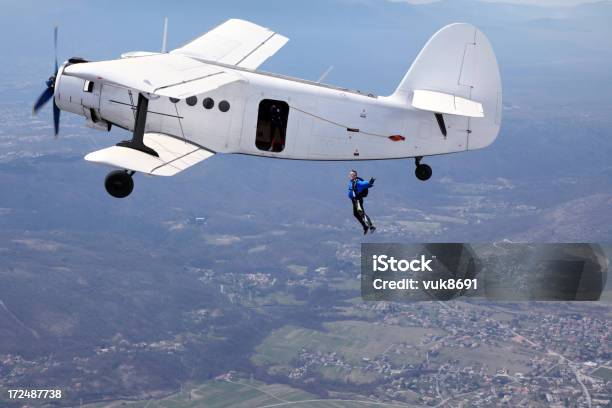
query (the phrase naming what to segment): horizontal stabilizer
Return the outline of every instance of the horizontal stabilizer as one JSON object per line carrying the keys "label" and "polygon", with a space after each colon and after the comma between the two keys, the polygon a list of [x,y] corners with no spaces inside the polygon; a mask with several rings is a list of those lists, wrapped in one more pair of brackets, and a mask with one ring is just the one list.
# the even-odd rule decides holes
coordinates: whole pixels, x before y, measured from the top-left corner
{"label": "horizontal stabilizer", "polygon": [[85,156],[85,160],[96,163],[147,174],[162,176],[172,176],[214,155],[215,154],[191,143],[166,135],[155,133],[144,133],[144,144],[159,153],[158,157],[131,148],[119,146],[113,146],[90,153]]}
{"label": "horizontal stabilizer", "polygon": [[412,106],[418,109],[429,111],[436,113],[441,113],[469,117],[473,117],[480,118],[484,117],[483,107],[481,103],[453,95],[439,92],[423,90],[415,90],[412,101]]}

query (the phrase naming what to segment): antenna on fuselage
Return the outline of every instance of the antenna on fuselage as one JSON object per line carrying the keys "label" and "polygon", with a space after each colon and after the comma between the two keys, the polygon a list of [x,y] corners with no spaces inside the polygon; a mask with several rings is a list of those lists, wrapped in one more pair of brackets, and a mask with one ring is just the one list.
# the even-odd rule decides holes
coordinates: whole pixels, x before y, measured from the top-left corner
{"label": "antenna on fuselage", "polygon": [[326,71],[322,74],[316,82],[319,83],[323,81],[332,70],[333,70],[334,66],[332,65],[333,66],[329,66]]}
{"label": "antenna on fuselage", "polygon": [[162,48],[161,52],[164,53],[168,52],[167,51],[167,35],[168,23],[168,19],[166,16],[164,19],[163,37],[162,44]]}

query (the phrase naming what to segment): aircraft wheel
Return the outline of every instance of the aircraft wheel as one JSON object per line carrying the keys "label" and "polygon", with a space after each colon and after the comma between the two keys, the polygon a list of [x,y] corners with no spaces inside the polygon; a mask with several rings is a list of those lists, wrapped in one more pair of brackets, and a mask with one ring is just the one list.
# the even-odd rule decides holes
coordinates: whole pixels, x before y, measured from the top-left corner
{"label": "aircraft wheel", "polygon": [[108,174],[105,180],[105,187],[107,192],[112,196],[116,198],[124,198],[128,196],[133,190],[134,184],[132,177],[127,171],[121,170],[115,170]]}
{"label": "aircraft wheel", "polygon": [[415,175],[419,180],[423,181],[427,181],[432,175],[432,170],[430,166],[426,164],[418,164],[415,170]]}

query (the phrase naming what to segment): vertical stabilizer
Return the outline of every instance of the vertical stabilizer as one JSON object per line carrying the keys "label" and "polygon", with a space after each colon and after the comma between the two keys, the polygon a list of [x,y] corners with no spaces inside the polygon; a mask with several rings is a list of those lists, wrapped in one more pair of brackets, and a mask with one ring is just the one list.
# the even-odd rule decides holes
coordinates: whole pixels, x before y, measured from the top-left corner
{"label": "vertical stabilizer", "polygon": [[[466,117],[468,134],[467,148],[471,150],[485,147],[492,143],[497,136],[501,123],[502,89],[498,64],[490,42],[482,32],[470,24],[457,23],[446,26],[433,35],[421,51],[391,97],[415,108],[437,113]],[[435,103],[441,104],[438,110]]]}

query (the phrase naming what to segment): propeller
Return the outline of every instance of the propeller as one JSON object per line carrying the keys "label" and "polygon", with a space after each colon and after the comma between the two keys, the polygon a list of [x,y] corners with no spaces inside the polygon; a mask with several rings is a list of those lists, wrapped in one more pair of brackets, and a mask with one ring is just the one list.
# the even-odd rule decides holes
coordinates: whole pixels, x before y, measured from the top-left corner
{"label": "propeller", "polygon": [[[47,88],[43,91],[34,104],[32,111],[35,115],[54,95],[55,82],[58,71],[57,46],[58,27],[54,27],[54,41],[55,69],[54,73],[46,82]],[[57,106],[54,99],[53,101],[53,114],[54,134],[56,138],[59,131],[60,110]]]}

